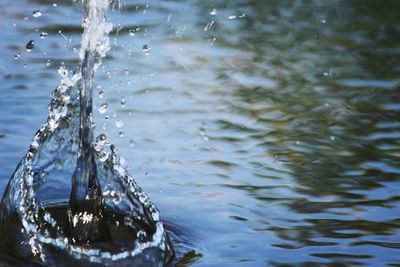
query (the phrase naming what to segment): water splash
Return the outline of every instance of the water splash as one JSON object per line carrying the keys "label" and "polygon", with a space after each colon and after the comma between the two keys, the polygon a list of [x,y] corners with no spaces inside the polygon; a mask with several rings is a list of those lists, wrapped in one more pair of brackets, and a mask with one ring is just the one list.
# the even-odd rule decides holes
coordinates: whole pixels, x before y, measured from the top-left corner
{"label": "water splash", "polygon": [[147,196],[123,166],[124,159],[117,155],[115,147],[109,143],[105,134],[100,134],[94,141],[92,130],[92,100],[94,75],[110,47],[108,34],[112,29],[111,23],[107,20],[106,13],[111,3],[107,0],[85,0],[84,5],[83,34],[80,55],[81,63],[76,73],[71,73],[64,66],[59,69],[61,80],[54,92],[49,108],[49,114],[46,122],[35,135],[27,153],[18,165],[10,180],[0,205],[0,236],[5,237],[0,240],[0,249],[6,253],[28,262],[47,265],[96,264],[119,264],[147,266],[162,266],[173,257],[173,250],[159,217],[159,213]]}

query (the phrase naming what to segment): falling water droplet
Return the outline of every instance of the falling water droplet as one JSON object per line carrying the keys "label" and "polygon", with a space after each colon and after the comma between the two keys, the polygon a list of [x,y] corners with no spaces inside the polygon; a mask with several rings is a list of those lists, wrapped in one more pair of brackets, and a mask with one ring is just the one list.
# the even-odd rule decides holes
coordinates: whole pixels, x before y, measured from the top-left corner
{"label": "falling water droplet", "polygon": [[42,14],[40,10],[34,10],[32,14],[33,17],[38,18],[38,17],[42,16]]}
{"label": "falling water droplet", "polygon": [[146,43],[144,46],[143,44],[142,50],[143,48],[143,52],[147,55],[151,54],[150,53],[150,49],[148,45]]}
{"label": "falling water droplet", "polygon": [[122,97],[120,102],[122,107],[125,107],[126,103],[126,101],[125,97]]}
{"label": "falling water droplet", "polygon": [[215,9],[213,9],[210,13],[210,15],[215,16],[217,14],[217,10]]}
{"label": "falling water droplet", "polygon": [[118,128],[122,128],[124,126],[124,122],[122,120],[118,120],[115,122],[115,126]]}
{"label": "falling water droplet", "polygon": [[228,19],[232,20],[235,19],[236,19],[236,15],[231,15],[227,17],[229,18]]}
{"label": "falling water droplet", "polygon": [[58,69],[58,74],[59,72],[60,76],[64,78],[67,77],[68,73],[68,70],[63,66],[62,66]]}
{"label": "falling water droplet", "polygon": [[125,69],[124,72],[125,75],[129,75],[129,73],[130,73],[128,69]]}
{"label": "falling water droplet", "polygon": [[57,3],[53,3],[52,5],[53,7],[57,7],[59,5]]}
{"label": "falling water droplet", "polygon": [[26,45],[26,49],[29,53],[35,46],[35,44],[34,40],[30,40]]}
{"label": "falling water droplet", "polygon": [[17,60],[20,58],[21,54],[19,53],[18,53],[14,55],[14,59]]}
{"label": "falling water droplet", "polygon": [[43,39],[45,39],[47,37],[48,33],[46,32],[41,32],[40,34],[40,38]]}
{"label": "falling water droplet", "polygon": [[322,24],[326,24],[326,20],[325,19],[321,19],[320,21]]}
{"label": "falling water droplet", "polygon": [[104,91],[102,86],[97,86],[98,94],[99,94],[99,98],[103,98],[104,96]]}
{"label": "falling water droplet", "polygon": [[136,146],[135,145],[134,140],[130,139],[129,141],[129,145],[132,147]]}
{"label": "falling water droplet", "polygon": [[103,103],[103,105],[102,103],[98,110],[99,112],[99,113],[103,114],[107,112],[108,106],[108,104],[107,103]]}

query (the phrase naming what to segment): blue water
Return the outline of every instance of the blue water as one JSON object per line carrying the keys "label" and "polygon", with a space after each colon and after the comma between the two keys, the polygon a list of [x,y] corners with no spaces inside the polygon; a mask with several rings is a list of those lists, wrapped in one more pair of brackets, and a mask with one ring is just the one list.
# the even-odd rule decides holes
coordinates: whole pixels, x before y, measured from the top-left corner
{"label": "blue water", "polygon": [[[100,98],[95,89],[95,110],[96,132],[105,132],[123,156],[133,175],[159,209],[180,255],[193,251],[181,264],[195,266],[400,266],[400,184],[399,180],[400,166],[400,55],[398,51],[400,36],[399,2],[355,1],[194,1],[143,1],[133,2],[128,0],[122,10],[109,13],[115,29],[111,37],[113,47],[96,76],[97,86],[104,87],[104,97]],[[27,149],[34,134],[47,117],[47,106],[51,98],[51,92],[60,80],[57,70],[62,63],[71,68],[77,65],[81,33],[81,5],[70,1],[19,1],[3,0],[0,4],[0,164],[0,193],[4,190],[10,176]],[[35,47],[29,54],[24,47],[29,40],[35,40]],[[105,115],[96,111],[106,101],[109,105]],[[35,19],[31,12],[40,9],[43,15]],[[150,55],[143,51],[143,45],[150,47]],[[40,39],[40,32],[49,33],[45,39]],[[115,125],[120,119],[124,124],[121,129]]]}

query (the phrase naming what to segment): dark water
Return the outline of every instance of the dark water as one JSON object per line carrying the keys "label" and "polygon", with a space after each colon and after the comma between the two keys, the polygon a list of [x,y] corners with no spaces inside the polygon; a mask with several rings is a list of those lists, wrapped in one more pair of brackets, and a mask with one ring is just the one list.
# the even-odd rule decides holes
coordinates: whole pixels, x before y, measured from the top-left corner
{"label": "dark water", "polygon": [[[124,10],[110,13],[114,28],[111,39],[114,46],[96,76],[97,86],[103,86],[104,96],[95,95],[95,111],[104,103],[108,103],[107,113],[95,112],[96,132],[105,132],[124,157],[130,171],[158,208],[180,256],[188,253],[179,266],[308,266],[400,266],[400,260],[400,51],[400,1],[166,1],[136,2],[126,0]],[[5,0],[0,3],[0,164],[0,189],[2,193],[16,165],[27,149],[33,135],[46,118],[50,94],[60,79],[57,71],[62,61],[68,66],[77,66],[81,32],[81,6],[71,1],[17,1]],[[29,53],[24,49],[29,40],[35,40],[35,48]],[[36,18],[31,13],[39,8],[43,15]],[[44,40],[39,37],[41,31],[48,34]]]}

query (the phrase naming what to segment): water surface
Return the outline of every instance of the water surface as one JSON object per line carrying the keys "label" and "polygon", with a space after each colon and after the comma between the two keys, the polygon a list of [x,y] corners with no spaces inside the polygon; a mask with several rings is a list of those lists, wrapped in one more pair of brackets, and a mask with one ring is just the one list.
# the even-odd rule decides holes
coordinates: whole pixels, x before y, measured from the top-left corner
{"label": "water surface", "polygon": [[[109,14],[115,27],[111,38],[113,47],[96,76],[97,85],[104,89],[103,98],[95,88],[95,111],[108,102],[107,113],[95,112],[96,133],[105,132],[124,157],[130,171],[158,208],[174,240],[178,256],[193,250],[182,262],[182,266],[303,266],[400,266],[400,181],[400,51],[400,19],[397,13],[400,3],[393,1],[380,2],[374,1],[211,1],[126,1],[124,9]],[[77,66],[81,32],[81,6],[71,1],[17,1],[5,0],[0,5],[0,107],[0,189],[2,193],[16,165],[27,149],[33,135],[47,117],[47,108],[51,92],[59,81],[57,70],[63,61],[66,66]],[[29,53],[24,49],[29,40],[35,40],[35,48]],[[35,18],[31,13],[40,9],[42,16]],[[47,38],[40,39],[40,32],[47,32]]]}

